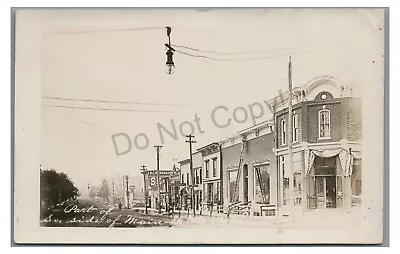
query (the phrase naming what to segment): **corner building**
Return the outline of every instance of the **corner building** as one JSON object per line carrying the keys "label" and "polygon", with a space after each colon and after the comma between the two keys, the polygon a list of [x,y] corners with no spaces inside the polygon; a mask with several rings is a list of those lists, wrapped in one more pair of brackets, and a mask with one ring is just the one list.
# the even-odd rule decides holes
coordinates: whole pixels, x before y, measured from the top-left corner
{"label": "corner building", "polygon": [[288,147],[288,107],[289,93],[281,94],[268,102],[274,106],[274,120],[276,124],[276,146],[275,150],[278,179],[277,183],[278,189],[277,209],[284,210],[290,202],[304,209],[347,208],[361,204],[361,179],[362,169],[361,165],[362,157],[361,139],[362,131],[362,118],[361,99],[353,97],[351,90],[341,85],[334,77],[325,76],[314,79],[304,86],[294,88],[292,92],[293,117],[292,122],[294,187],[294,200],[289,200]]}

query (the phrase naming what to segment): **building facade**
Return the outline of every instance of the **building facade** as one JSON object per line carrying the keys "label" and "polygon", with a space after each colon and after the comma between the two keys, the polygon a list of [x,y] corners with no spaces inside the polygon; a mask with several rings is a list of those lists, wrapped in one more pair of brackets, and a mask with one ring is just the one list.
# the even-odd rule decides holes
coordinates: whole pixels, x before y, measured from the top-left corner
{"label": "building facade", "polygon": [[[223,176],[223,196],[224,210],[227,211],[229,206],[235,203],[234,196],[236,195],[241,205],[246,206],[252,215],[260,215],[262,206],[270,205],[275,206],[277,202],[277,174],[274,150],[274,123],[271,121],[267,121],[240,132],[236,135],[221,142],[222,152]],[[242,166],[238,168],[241,151],[244,148],[242,157],[243,159]],[[237,192],[235,195],[235,187],[237,184]]]}
{"label": "building facade", "polygon": [[171,202],[171,206],[172,210],[176,210],[180,209],[180,194],[181,180],[180,182],[181,176],[180,169],[178,168],[174,165],[170,177],[170,182]]}
{"label": "building facade", "polygon": [[[202,178],[201,180],[202,170],[202,157],[200,152],[196,152],[192,154],[193,174],[193,180],[192,178],[190,166],[190,159],[186,159],[179,162],[180,165],[181,195],[182,208],[186,210],[187,209],[191,209],[194,205],[196,210],[200,210],[202,207],[203,197]],[[194,201],[193,198],[192,191],[194,191]]]}
{"label": "building facade", "polygon": [[192,158],[193,162],[194,184],[195,199],[194,201],[195,209],[198,210],[202,209],[203,197],[202,177],[201,176],[202,174],[203,162],[201,153],[197,151],[198,152],[193,153]]}
{"label": "building facade", "polygon": [[[146,185],[148,190],[147,197],[147,204],[149,208],[158,209],[158,197],[157,174],[157,170],[153,169],[146,170]],[[172,170],[170,169],[159,169],[160,183],[160,203],[161,209],[165,209],[169,208],[170,199],[169,196],[169,181]]]}
{"label": "building facade", "polygon": [[221,151],[219,143],[212,143],[198,149],[197,149],[201,155],[201,162],[203,170],[200,175],[200,184],[202,184],[203,194],[203,210],[217,209],[219,205],[223,205],[223,195],[222,180],[222,174]]}
{"label": "building facade", "polygon": [[293,88],[292,99],[293,110],[292,119],[292,140],[294,196],[292,201],[289,197],[289,176],[288,123],[288,111],[289,93],[282,94],[269,102],[274,105],[275,112],[274,117],[276,125],[276,161],[278,172],[278,207],[284,210],[291,201],[294,205],[306,209],[339,208],[346,208],[361,202],[361,149],[362,119],[361,100],[352,96],[351,91],[340,85],[335,78],[325,76],[313,80],[303,87]]}
{"label": "building facade", "polygon": [[186,160],[179,161],[180,173],[180,209],[187,210],[187,209],[191,209],[192,203],[191,205],[192,200],[190,184],[191,182],[190,161],[190,159],[184,159]]}

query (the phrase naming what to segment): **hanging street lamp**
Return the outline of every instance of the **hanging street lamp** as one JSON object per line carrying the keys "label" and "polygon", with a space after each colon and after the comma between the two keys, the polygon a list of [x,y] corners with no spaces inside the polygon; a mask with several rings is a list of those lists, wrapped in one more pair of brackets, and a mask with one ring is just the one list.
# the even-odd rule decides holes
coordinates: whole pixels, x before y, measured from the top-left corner
{"label": "hanging street lamp", "polygon": [[166,56],[167,54],[167,59],[166,63],[167,71],[166,69],[167,74],[173,74],[175,71],[175,66],[173,60],[173,56],[175,49],[172,48],[171,45],[170,37],[171,29],[170,27],[166,27],[167,31],[168,40],[168,44],[165,44],[165,45],[167,49]]}

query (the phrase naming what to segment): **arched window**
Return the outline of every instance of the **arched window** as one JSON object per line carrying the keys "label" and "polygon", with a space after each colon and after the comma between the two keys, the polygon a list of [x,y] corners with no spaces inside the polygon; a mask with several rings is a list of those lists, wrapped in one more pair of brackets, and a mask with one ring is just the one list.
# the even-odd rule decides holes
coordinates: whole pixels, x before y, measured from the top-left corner
{"label": "arched window", "polygon": [[293,124],[292,128],[293,127],[292,133],[293,137],[292,138],[293,142],[298,142],[299,140],[299,123],[298,114],[294,114],[293,117],[292,124]]}
{"label": "arched window", "polygon": [[330,110],[326,109],[323,109],[318,112],[319,126],[319,138],[322,139],[330,139]]}
{"label": "arched window", "polygon": [[283,119],[281,121],[281,145],[285,145],[286,143],[286,121],[287,120]]}

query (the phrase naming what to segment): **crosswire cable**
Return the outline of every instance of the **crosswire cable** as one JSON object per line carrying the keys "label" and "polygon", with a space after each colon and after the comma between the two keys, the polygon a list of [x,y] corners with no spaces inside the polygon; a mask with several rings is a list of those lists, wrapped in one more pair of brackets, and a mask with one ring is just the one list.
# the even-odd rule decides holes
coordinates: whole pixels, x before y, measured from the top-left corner
{"label": "crosswire cable", "polygon": [[77,98],[59,97],[49,96],[45,96],[41,98],[52,100],[70,101],[81,102],[89,102],[108,103],[121,104],[140,105],[146,105],[165,106],[184,106],[191,107],[202,106],[200,105],[184,104],[180,104],[160,103],[151,103],[143,102],[123,101],[104,100],[88,99],[81,99]]}
{"label": "crosswire cable", "polygon": [[53,35],[72,34],[82,34],[99,33],[116,32],[135,31],[142,31],[157,30],[166,29],[166,27],[142,27],[138,28],[132,28],[118,29],[114,29],[96,30],[91,30],[73,31],[57,32],[47,33],[47,35]]}
{"label": "crosswire cable", "polygon": [[185,52],[179,50],[175,50],[175,52],[192,57],[208,59],[216,61],[239,61],[254,60],[269,59],[273,59],[282,57],[286,57],[290,55],[292,56],[295,55],[299,55],[307,53],[307,51],[299,52],[297,53],[283,54],[271,56],[256,57],[252,57],[234,58],[217,58],[208,56],[200,55],[193,54]]}
{"label": "crosswire cable", "polygon": [[251,51],[235,52],[222,52],[210,50],[205,50],[197,49],[192,47],[181,45],[171,44],[171,46],[178,48],[182,48],[194,51],[201,53],[211,54],[226,55],[244,55],[261,53],[274,52],[279,51],[283,51],[290,50],[295,48],[297,47],[292,47],[273,49],[268,49]]}
{"label": "crosswire cable", "polygon": [[[88,125],[94,128],[97,128],[97,125],[94,124],[86,121],[84,121],[74,118],[70,115],[63,114],[59,113],[55,114],[58,116],[62,116],[68,119],[78,122],[83,124]],[[52,110],[51,112],[53,112]]]}
{"label": "crosswire cable", "polygon": [[62,108],[71,109],[75,109],[101,111],[114,111],[131,112],[135,112],[154,113],[168,113],[171,111],[153,110],[141,110],[133,109],[109,108],[101,108],[87,107],[71,106],[61,105],[47,104],[43,104],[43,106],[48,107]]}

